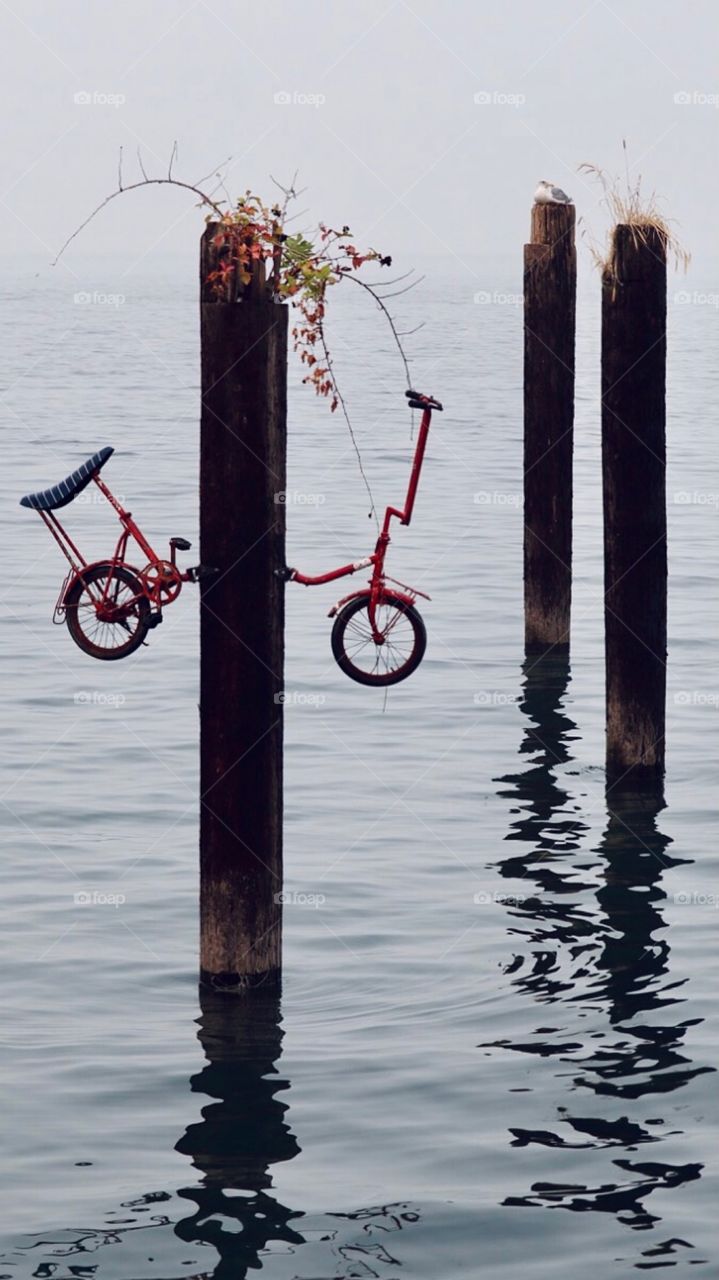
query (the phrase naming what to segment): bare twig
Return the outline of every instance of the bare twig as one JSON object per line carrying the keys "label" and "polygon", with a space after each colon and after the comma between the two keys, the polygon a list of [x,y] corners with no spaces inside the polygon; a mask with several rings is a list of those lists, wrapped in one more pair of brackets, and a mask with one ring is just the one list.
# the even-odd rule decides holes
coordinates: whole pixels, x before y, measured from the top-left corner
{"label": "bare twig", "polygon": [[[414,267],[401,275],[388,280],[368,281],[368,285],[373,288],[384,288],[393,286],[400,283],[405,280],[414,275]],[[418,282],[425,278],[419,277]]]}
{"label": "bare twig", "polygon": [[338,385],[334,372],[332,359],[327,344],[323,324],[319,325],[319,335],[327,368],[331,378],[335,394],[339,402],[356,456],[359,470],[371,504],[370,517],[374,518],[376,526],[379,532],[379,524],[376,507],[370,484],[364,468],[362,458],[343,395]]}
{"label": "bare twig", "polygon": [[200,204],[209,207],[221,220],[225,215],[221,207],[209,196],[198,187],[193,184],[184,182],[172,177],[165,178],[145,178],[125,186],[119,185],[117,189],[108,196],[104,198],[64,242],[51,265],[55,267],[68,247],[107,205],[122,194],[152,185],[171,185],[189,191],[198,197]]}
{"label": "bare twig", "polygon": [[222,170],[229,164],[233,156],[229,156],[217,165],[213,166],[209,172],[198,180],[196,184],[199,186],[211,177],[221,179],[222,177]]}
{"label": "bare twig", "polygon": [[[297,191],[296,184],[299,170],[296,170],[288,187],[286,187],[271,175],[270,178],[274,184],[283,193],[284,201],[281,210],[282,216],[280,220],[284,225],[287,209],[291,200],[298,199],[308,188],[303,188]],[[293,215],[296,217],[301,215]]]}
{"label": "bare twig", "polygon": [[[408,293],[424,280],[425,276],[420,276],[413,280],[412,283],[403,288],[392,293],[384,293],[376,296],[381,296],[383,300],[403,296]],[[376,286],[367,286],[372,288],[376,288]]]}
{"label": "bare twig", "polygon": [[394,321],[382,298],[373,288],[356,276],[348,275],[344,277],[351,280],[369,293],[383,313],[392,333],[404,367],[408,389],[411,389],[411,381],[408,361]]}

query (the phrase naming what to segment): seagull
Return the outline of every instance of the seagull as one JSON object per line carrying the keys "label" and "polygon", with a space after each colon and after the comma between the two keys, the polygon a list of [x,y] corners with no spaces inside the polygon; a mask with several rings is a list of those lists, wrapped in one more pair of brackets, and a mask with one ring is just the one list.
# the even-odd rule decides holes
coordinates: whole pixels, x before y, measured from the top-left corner
{"label": "seagull", "polygon": [[550,203],[565,204],[573,204],[572,200],[563,190],[547,180],[540,180],[534,195],[534,202],[538,204]]}

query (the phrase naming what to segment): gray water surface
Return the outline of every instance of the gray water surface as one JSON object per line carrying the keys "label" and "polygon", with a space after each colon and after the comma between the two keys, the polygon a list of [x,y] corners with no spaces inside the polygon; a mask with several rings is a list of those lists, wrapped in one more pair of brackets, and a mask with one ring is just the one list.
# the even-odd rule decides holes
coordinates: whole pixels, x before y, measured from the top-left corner
{"label": "gray water surface", "polygon": [[[427,281],[399,304],[401,319],[428,323],[409,343],[415,383],[447,404],[435,419],[413,523],[392,542],[388,571],[432,595],[421,607],[430,640],[421,669],[387,695],[349,682],[331,660],[327,612],[340,590],[288,588],[285,973],[282,1000],[199,1001],[197,986],[197,595],[188,587],[140,653],[117,665],[92,662],[51,619],[64,567],[40,520],[16,504],[22,493],[54,483],[106,442],[117,449],[104,474],[159,549],[175,533],[197,542],[198,330],[194,261],[102,265],[76,256],[66,272],[5,264],[2,294],[2,504],[5,745],[0,903],[4,1006],[0,1068],[3,1099],[0,1279],[107,1280],[243,1275],[257,1267],[275,1279],[501,1276],[561,1280],[672,1267],[674,1275],[717,1274],[717,938],[719,871],[716,844],[717,715],[717,309],[703,303],[670,305],[669,430],[670,605],[666,802],[626,796],[607,805],[603,774],[602,586],[598,392],[598,280],[586,277],[579,305],[574,614],[572,660],[523,661],[521,605],[521,318],[520,279],[489,262],[429,264]],[[291,365],[288,560],[312,573],[369,553],[374,531],[346,427],[304,388]],[[357,297],[336,297],[334,348],[378,506],[403,497],[412,449],[401,375],[378,316]],[[104,554],[115,530],[108,509],[89,498],[67,509],[68,525],[89,552]]]}

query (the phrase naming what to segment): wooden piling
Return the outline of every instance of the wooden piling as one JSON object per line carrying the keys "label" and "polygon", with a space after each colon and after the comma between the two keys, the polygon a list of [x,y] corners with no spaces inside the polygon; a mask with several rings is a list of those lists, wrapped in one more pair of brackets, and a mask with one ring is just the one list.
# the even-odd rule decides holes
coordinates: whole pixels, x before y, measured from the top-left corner
{"label": "wooden piling", "polygon": [[283,673],[284,651],[284,583],[277,573],[285,564],[287,308],[268,295],[263,274],[255,270],[251,287],[240,289],[233,271],[221,298],[206,280],[217,265],[216,228],[210,225],[203,236],[200,259],[201,333],[200,556],[203,565],[218,571],[201,581],[200,774],[200,961],[202,982],[227,990],[278,982],[281,968]]}
{"label": "wooden piling", "polygon": [[524,247],[524,568],[525,652],[541,652],[548,649],[569,650],[571,594],[576,285],[575,210],[573,204],[534,204],[531,217],[531,242]]}
{"label": "wooden piling", "polygon": [[666,465],[665,388],[666,354],[666,242],[660,231],[648,226],[639,233],[632,226],[621,224],[614,229],[612,253],[602,278],[602,446],[604,529],[607,774],[610,781],[626,780],[630,784],[661,779],[664,769],[667,618]]}

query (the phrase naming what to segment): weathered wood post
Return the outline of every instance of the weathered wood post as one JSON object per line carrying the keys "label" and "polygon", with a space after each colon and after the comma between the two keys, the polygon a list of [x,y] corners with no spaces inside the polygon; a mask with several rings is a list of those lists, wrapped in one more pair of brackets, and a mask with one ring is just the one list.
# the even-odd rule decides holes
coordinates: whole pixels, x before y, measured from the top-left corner
{"label": "weathered wood post", "polygon": [[284,583],[277,573],[285,564],[287,309],[266,292],[263,269],[254,271],[251,286],[239,288],[233,271],[220,300],[206,278],[217,265],[216,228],[210,223],[202,239],[200,262],[201,334],[200,549],[202,564],[218,571],[201,581],[200,776],[200,857],[201,975],[203,982],[224,990],[279,982],[281,963],[283,678],[284,644]]}
{"label": "weathered wood post", "polygon": [[602,280],[602,444],[604,531],[607,773],[611,781],[627,777],[628,784],[661,779],[664,769],[667,603],[665,370],[666,366],[666,239],[656,228],[616,225],[611,252]]}
{"label": "weathered wood post", "polygon": [[524,569],[525,649],[528,654],[552,648],[568,650],[570,633],[572,540],[573,452],[576,288],[575,207],[571,204],[533,204],[531,219],[531,243],[524,246]]}

